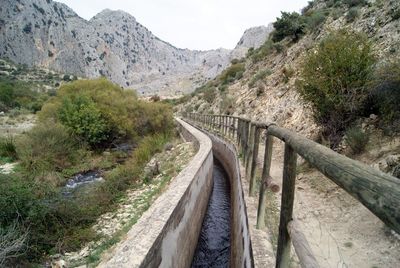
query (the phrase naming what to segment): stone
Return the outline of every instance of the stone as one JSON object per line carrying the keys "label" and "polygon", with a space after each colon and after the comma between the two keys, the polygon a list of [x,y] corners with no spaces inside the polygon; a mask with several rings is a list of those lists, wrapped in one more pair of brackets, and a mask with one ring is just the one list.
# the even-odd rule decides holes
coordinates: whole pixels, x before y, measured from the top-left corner
{"label": "stone", "polygon": [[399,164],[400,164],[400,155],[389,155],[385,160],[386,162],[389,167],[393,167]]}
{"label": "stone", "polygon": [[174,147],[172,143],[166,143],[164,147],[165,152],[166,151],[169,151],[173,149],[173,147]]}
{"label": "stone", "polygon": [[54,268],[66,268],[67,266],[66,267],[66,262],[63,260],[56,260],[58,261],[54,261],[51,263],[51,267]]}

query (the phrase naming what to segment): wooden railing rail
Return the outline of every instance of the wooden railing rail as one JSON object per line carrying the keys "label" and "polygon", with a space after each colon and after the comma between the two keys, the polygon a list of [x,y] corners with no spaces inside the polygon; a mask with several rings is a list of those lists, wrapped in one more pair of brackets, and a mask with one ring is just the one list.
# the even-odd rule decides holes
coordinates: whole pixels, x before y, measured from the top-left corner
{"label": "wooden railing rail", "polygon": [[256,192],[256,182],[255,173],[260,143],[260,137],[263,130],[265,130],[265,149],[259,195],[257,222],[257,228],[264,228],[266,192],[268,188],[275,192],[279,191],[279,186],[273,182],[270,173],[273,143],[273,136],[285,142],[284,162],[279,232],[276,262],[276,267],[289,267],[291,240],[302,267],[319,267],[310,247],[293,218],[293,205],[294,201],[297,155],[302,157],[313,166],[360,202],[392,229],[400,234],[400,180],[364,164],[337,153],[330,149],[289,130],[268,122],[254,122],[246,118],[227,115],[217,115],[190,113],[185,113],[184,118],[193,124],[219,134],[235,143],[242,158],[246,176],[250,179],[249,193],[252,197]]}

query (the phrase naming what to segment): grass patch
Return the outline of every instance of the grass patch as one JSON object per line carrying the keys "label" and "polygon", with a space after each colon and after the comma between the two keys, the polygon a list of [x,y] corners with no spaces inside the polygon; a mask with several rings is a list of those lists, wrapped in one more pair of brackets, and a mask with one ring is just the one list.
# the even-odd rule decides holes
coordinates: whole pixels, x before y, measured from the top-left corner
{"label": "grass patch", "polygon": [[250,88],[254,86],[256,82],[263,79],[268,76],[272,73],[270,69],[265,69],[258,71],[252,78],[249,82],[248,85]]}
{"label": "grass patch", "polygon": [[363,131],[361,128],[357,127],[353,127],[346,130],[345,136],[345,140],[352,150],[353,154],[358,154],[362,153],[365,149],[369,141],[369,134]]}

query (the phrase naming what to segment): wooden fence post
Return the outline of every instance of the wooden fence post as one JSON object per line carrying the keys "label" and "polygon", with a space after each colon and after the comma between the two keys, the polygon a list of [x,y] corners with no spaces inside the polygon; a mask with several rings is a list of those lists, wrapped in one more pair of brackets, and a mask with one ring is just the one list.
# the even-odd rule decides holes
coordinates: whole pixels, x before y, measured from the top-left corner
{"label": "wooden fence post", "polygon": [[254,138],[252,154],[250,166],[250,196],[252,196],[255,194],[256,188],[256,179],[255,174],[257,166],[257,162],[259,146],[259,141],[261,129],[258,126],[254,125],[255,130],[254,133]]}
{"label": "wooden fence post", "polygon": [[290,257],[291,241],[290,236],[288,232],[288,224],[292,219],[293,206],[294,200],[295,186],[297,154],[290,145],[285,143],[284,162],[282,189],[281,209],[280,218],[279,230],[278,245],[276,257],[276,268],[285,268],[289,267],[290,261]]}
{"label": "wooden fence post", "polygon": [[268,180],[270,176],[270,172],[272,156],[273,142],[273,137],[270,135],[268,135],[268,129],[266,132],[265,149],[262,176],[260,188],[258,208],[257,219],[257,229],[260,229],[265,227],[265,217],[266,199]]}
{"label": "wooden fence post", "polygon": [[249,127],[250,129],[248,143],[249,144],[247,152],[246,161],[245,166],[246,174],[245,174],[248,179],[250,178],[250,164],[252,161],[253,151],[255,135],[255,126],[254,124],[250,122],[250,126]]}

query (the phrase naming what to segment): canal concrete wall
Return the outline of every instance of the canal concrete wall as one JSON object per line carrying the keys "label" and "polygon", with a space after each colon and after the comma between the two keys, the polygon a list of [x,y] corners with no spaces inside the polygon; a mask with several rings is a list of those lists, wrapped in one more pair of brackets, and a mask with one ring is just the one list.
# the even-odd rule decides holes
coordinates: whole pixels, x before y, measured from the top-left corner
{"label": "canal concrete wall", "polygon": [[106,260],[99,264],[99,267],[180,267],[190,267],[193,257],[212,188],[212,176],[213,164],[212,143],[208,136],[180,119],[176,119],[181,135],[187,140],[193,141],[198,149],[197,153],[189,164],[170,184],[166,192],[162,194],[142,216],[128,233],[125,240],[117,245]]}

